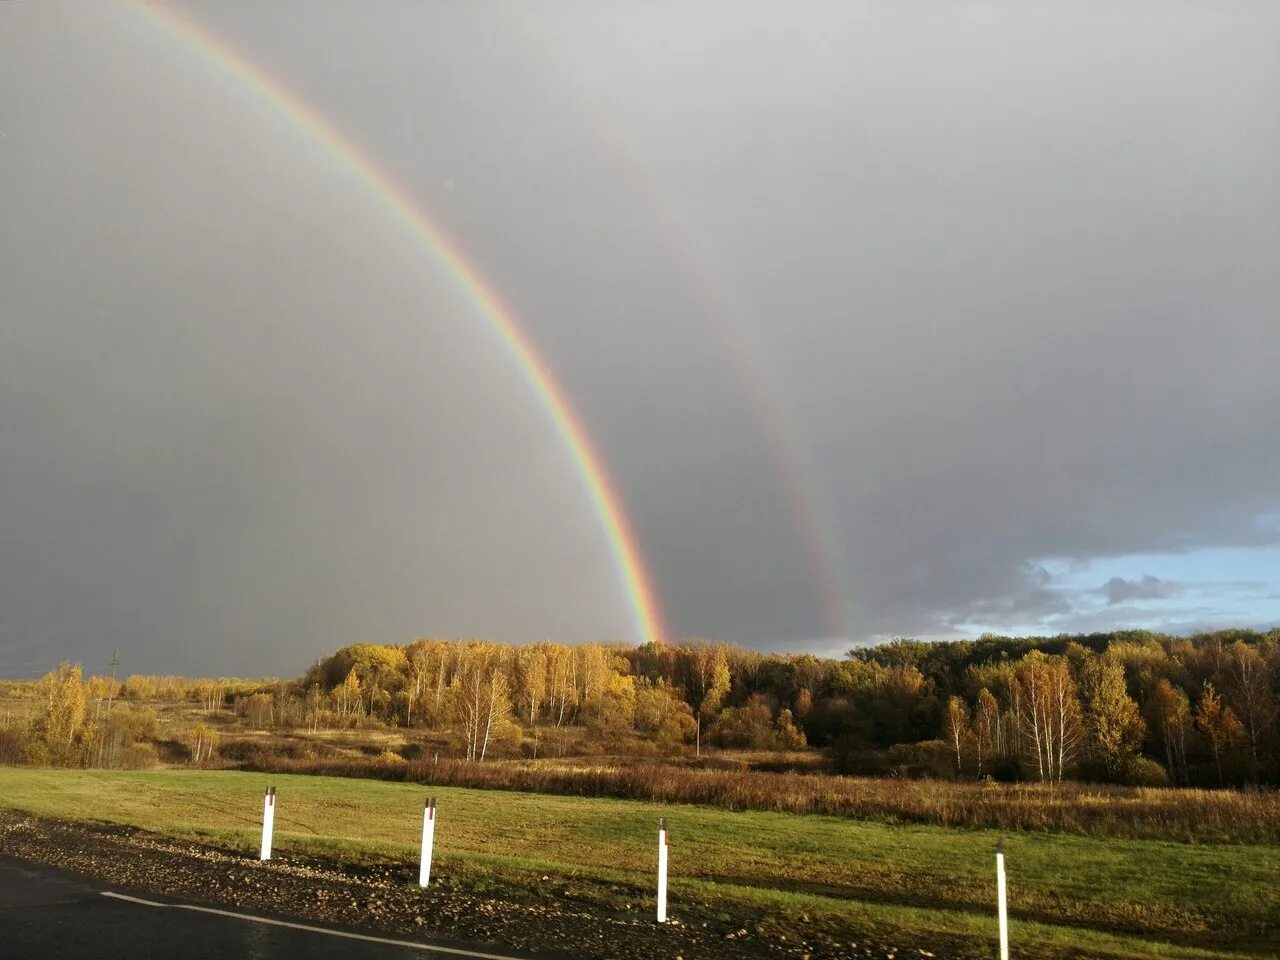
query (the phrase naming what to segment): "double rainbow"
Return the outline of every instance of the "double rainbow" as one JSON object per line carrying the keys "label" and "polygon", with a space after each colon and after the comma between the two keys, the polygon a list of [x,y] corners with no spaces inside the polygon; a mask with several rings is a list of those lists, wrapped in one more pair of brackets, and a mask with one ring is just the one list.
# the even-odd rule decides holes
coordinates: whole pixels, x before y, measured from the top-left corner
{"label": "double rainbow", "polygon": [[666,638],[660,608],[636,538],[615,487],[583,425],[565,393],[512,312],[452,240],[368,154],[280,82],[200,24],[163,4],[136,4],[136,9],[234,78],[278,112],[363,182],[366,188],[398,219],[456,280],[511,354],[531,389],[548,414],[570,456],[605,530],[641,641],[660,643]]}

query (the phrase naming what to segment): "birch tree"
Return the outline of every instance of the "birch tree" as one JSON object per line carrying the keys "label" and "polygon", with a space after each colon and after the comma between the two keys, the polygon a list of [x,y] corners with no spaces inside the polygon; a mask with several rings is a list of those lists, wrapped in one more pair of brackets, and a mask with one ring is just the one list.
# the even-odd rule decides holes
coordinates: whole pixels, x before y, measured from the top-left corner
{"label": "birch tree", "polygon": [[1259,758],[1259,743],[1264,733],[1272,727],[1276,712],[1267,664],[1254,646],[1237,641],[1227,651],[1227,661],[1230,679],[1228,696],[1237,717],[1243,727],[1252,760],[1256,764]]}
{"label": "birch tree", "polygon": [[1159,730],[1168,769],[1175,783],[1186,780],[1187,769],[1186,748],[1186,734],[1191,722],[1189,699],[1185,693],[1165,679],[1161,679],[1156,685],[1152,699],[1152,710]]}
{"label": "birch tree", "polygon": [[1025,753],[1029,754],[1039,779],[1045,782],[1061,782],[1066,770],[1075,762],[1080,738],[1080,711],[1076,685],[1066,661],[1060,657],[1048,657],[1039,651],[1032,651],[1019,663],[1015,693],[1015,708]]}
{"label": "birch tree", "polygon": [[948,701],[944,721],[944,732],[948,742],[954,752],[957,773],[961,773],[963,768],[963,747],[970,723],[970,711],[964,700],[957,696],[951,696]]}
{"label": "birch tree", "polygon": [[984,766],[997,749],[997,732],[1000,719],[1000,710],[998,702],[986,687],[982,687],[978,692],[977,706],[973,713],[972,724],[974,751],[978,777],[984,776]]}

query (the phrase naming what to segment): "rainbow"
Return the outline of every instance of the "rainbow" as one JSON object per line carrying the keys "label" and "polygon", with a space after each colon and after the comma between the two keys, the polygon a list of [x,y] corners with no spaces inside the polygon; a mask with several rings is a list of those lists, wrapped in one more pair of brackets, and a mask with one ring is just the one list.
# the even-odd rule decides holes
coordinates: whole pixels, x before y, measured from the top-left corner
{"label": "rainbow", "polygon": [[455,279],[513,357],[528,384],[549,415],[587,491],[609,541],[641,642],[663,643],[666,635],[658,600],[635,535],[613,482],[566,394],[512,312],[456,244],[368,154],[280,82],[200,24],[167,5],[135,3],[132,7],[241,83],[279,113],[358,178]]}
{"label": "rainbow", "polygon": [[795,438],[800,435],[769,368],[765,349],[738,318],[741,314],[723,283],[718,283],[709,267],[706,249],[696,249],[689,219],[672,200],[614,115],[592,98],[589,85],[566,80],[563,63],[533,6],[515,4],[501,23],[520,31],[528,47],[539,52],[550,76],[559,79],[561,96],[575,100],[589,119],[600,143],[607,148],[615,167],[627,176],[631,188],[648,198],[644,207],[690,291],[702,306],[700,318],[725,353],[749,405],[755,425],[767,447],[790,518],[802,541],[809,580],[824,611],[827,630],[831,639],[852,637],[854,617],[847,591],[847,563],[833,523],[829,492],[809,454]]}

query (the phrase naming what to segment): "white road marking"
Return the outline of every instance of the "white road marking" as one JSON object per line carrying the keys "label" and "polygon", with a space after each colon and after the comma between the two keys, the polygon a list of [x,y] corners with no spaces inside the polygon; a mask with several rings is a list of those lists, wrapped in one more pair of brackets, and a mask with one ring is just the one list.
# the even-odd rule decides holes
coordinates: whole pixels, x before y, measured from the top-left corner
{"label": "white road marking", "polygon": [[430,953],[438,953],[484,960],[518,960],[510,956],[493,954],[462,949],[387,938],[344,931],[213,908],[181,903],[172,904],[148,900],[110,891],[101,891],[102,896],[151,907],[189,910],[242,920],[374,943],[408,948]]}

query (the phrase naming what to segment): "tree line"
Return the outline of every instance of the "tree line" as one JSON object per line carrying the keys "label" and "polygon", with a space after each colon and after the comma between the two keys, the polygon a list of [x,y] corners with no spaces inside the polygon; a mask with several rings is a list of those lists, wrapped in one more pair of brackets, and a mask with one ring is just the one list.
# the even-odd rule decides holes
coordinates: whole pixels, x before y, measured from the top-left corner
{"label": "tree line", "polygon": [[316,662],[299,683],[297,698],[306,722],[314,726],[360,723],[364,718],[403,727],[456,731],[461,756],[482,761],[498,750],[507,755],[514,743],[531,756],[586,746],[618,752],[673,754],[702,752],[704,745],[765,749],[802,749],[807,743],[789,708],[759,695],[728,704],[733,682],[731,663],[744,652],[712,643],[632,649],[591,644],[576,647],[552,642],[512,647],[489,642],[422,639],[403,647],[355,644]]}
{"label": "tree line", "polygon": [[[926,644],[905,640],[853,653],[848,663],[861,678],[862,695],[844,701],[845,717],[860,716],[853,729],[829,732],[846,767],[855,770],[867,762],[867,747],[897,749],[925,731],[921,726],[902,739],[892,723],[915,711],[936,714],[953,775],[1057,782],[1067,778],[1117,783],[1203,785],[1280,783],[1280,694],[1280,632],[1227,631],[1185,638],[1135,631],[1084,636],[1024,639],[989,636],[973,641]],[[875,715],[885,696],[867,695],[867,678],[888,673],[890,724]]]}
{"label": "tree line", "polygon": [[297,681],[184,680],[172,677],[82,678],[78,667],[64,664],[34,685],[36,708],[20,731],[8,721],[0,732],[0,760],[98,765],[127,762],[154,735],[155,713],[143,704],[153,700],[193,703],[211,719],[185,732],[185,748],[196,762],[214,759],[228,718],[266,730],[390,726],[421,732],[457,759],[533,758],[585,752],[696,758],[709,750],[772,751],[822,750],[834,772],[1056,782],[1069,778],[1114,783],[1199,785],[1280,783],[1280,632],[1227,631],[1185,638],[1140,631],[1033,639],[986,636],[970,641],[924,642],[903,639],[851,651],[845,658],[766,654],[710,642],[640,646],[538,644],[511,646],[482,641],[421,639],[405,645],[353,644],[319,660]]}

